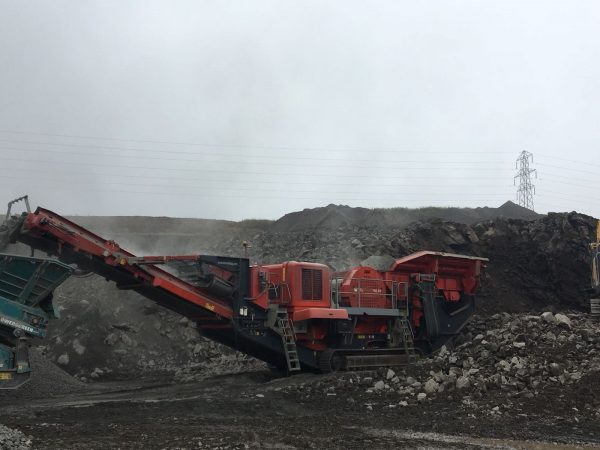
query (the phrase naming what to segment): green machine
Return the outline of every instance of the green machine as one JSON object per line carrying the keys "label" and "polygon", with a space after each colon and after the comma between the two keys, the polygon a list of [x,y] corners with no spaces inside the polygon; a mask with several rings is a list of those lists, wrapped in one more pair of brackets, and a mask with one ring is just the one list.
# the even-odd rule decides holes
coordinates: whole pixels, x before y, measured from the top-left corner
{"label": "green machine", "polygon": [[41,338],[45,337],[49,320],[60,316],[52,303],[54,289],[67,279],[73,271],[71,267],[55,260],[4,254],[0,254],[0,389],[8,389],[15,388],[28,381],[31,371],[29,360],[29,342],[31,338]]}

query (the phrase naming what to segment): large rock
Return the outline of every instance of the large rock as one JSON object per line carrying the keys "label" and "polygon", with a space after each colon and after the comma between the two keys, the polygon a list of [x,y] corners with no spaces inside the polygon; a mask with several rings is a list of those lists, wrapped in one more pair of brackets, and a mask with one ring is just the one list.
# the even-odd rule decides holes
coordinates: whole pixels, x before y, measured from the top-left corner
{"label": "large rock", "polygon": [[374,389],[377,390],[383,390],[385,387],[385,383],[383,381],[379,380],[374,385]]}
{"label": "large rock", "polygon": [[548,323],[552,323],[553,324],[557,322],[555,317],[553,313],[548,311],[541,314],[541,318]]}
{"label": "large rock", "polygon": [[561,326],[565,328],[570,329],[571,327],[571,320],[565,315],[561,314],[557,314],[554,316],[557,323]]}
{"label": "large rock", "polygon": [[64,366],[68,365],[70,361],[69,355],[66,353],[62,353],[57,359],[57,363]]}
{"label": "large rock", "polygon": [[80,343],[79,339],[75,339],[72,343],[72,346],[74,350],[78,355],[82,355],[85,353],[86,347]]}
{"label": "large rock", "polygon": [[439,391],[439,383],[435,380],[432,378],[425,383],[424,388],[425,392],[428,394],[433,394]]}

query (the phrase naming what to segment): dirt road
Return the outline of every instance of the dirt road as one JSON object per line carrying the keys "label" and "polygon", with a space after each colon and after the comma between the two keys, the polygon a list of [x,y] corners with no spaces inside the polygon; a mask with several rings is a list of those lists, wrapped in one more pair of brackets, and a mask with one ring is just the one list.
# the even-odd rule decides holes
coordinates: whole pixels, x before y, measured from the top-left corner
{"label": "dirt road", "polygon": [[319,375],[301,375],[289,378],[275,378],[267,372],[250,372],[210,378],[194,384],[137,384],[133,382],[97,385],[89,392],[63,396],[54,399],[18,400],[1,408],[0,422],[33,436],[36,449],[176,449],[317,448],[369,449],[390,448],[485,448],[560,449],[587,448],[599,443],[598,423],[580,427],[579,432],[564,424],[556,423],[534,415],[496,418],[462,416],[452,405],[441,411],[434,405],[417,405],[400,408],[383,407],[385,400],[366,402],[362,399],[331,395],[325,398],[304,398],[286,389],[291,384],[314,383]]}

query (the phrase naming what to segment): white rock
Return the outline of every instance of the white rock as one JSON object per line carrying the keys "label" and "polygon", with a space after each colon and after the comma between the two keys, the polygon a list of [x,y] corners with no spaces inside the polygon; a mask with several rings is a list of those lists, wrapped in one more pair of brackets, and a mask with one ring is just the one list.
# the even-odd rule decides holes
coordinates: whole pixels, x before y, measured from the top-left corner
{"label": "white rock", "polygon": [[432,394],[437,392],[439,388],[439,384],[434,379],[430,379],[424,384],[424,389],[427,394]]}
{"label": "white rock", "polygon": [[63,353],[65,354],[60,355],[57,360],[57,363],[61,365],[68,365],[70,360],[70,359],[67,353]]}
{"label": "white rock", "polygon": [[386,375],[386,379],[389,380],[393,379],[395,376],[395,372],[393,370],[389,369],[388,368]]}
{"label": "white rock", "polygon": [[513,344],[512,344],[514,348],[524,348],[526,346],[525,342],[513,342]]}
{"label": "white rock", "polygon": [[556,321],[555,317],[552,313],[552,312],[547,311],[549,312],[546,312],[542,313],[541,318],[545,321],[549,323],[556,323]]}
{"label": "white rock", "polygon": [[373,387],[374,387],[375,390],[383,390],[385,387],[385,383],[382,381],[380,380],[376,382]]}
{"label": "white rock", "polygon": [[571,320],[565,315],[561,314],[557,314],[554,316],[556,321],[559,325],[563,325],[570,329],[571,327]]}
{"label": "white rock", "polygon": [[72,346],[75,351],[78,355],[82,355],[85,353],[86,347],[81,344],[78,339],[74,339],[72,343]]}
{"label": "white rock", "polygon": [[423,392],[422,392],[417,395],[417,400],[420,402],[422,402],[427,398],[427,394]]}
{"label": "white rock", "polygon": [[404,401],[400,401],[399,404],[399,406],[404,407],[408,406],[408,402]]}
{"label": "white rock", "polygon": [[255,395],[257,396],[255,397],[260,398],[264,398],[264,394],[259,394],[261,393]]}

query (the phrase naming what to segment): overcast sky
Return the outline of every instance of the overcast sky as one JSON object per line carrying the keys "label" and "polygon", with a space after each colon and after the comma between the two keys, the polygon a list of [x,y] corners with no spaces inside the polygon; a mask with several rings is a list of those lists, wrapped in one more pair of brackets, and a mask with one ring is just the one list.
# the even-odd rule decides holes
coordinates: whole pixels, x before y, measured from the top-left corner
{"label": "overcast sky", "polygon": [[28,193],[34,203],[64,214],[181,216],[230,219],[279,217],[286,212],[333,203],[367,207],[422,206],[496,206],[515,198],[515,161],[522,149],[531,152],[537,173],[535,203],[537,212],[576,210],[600,217],[600,15],[599,1],[311,1],[82,1],[0,1],[0,202]]}

